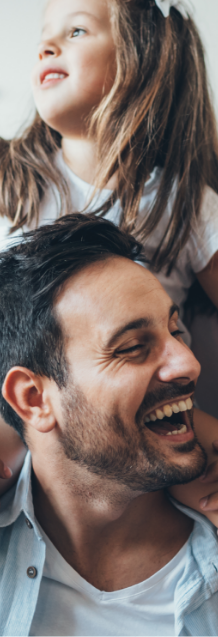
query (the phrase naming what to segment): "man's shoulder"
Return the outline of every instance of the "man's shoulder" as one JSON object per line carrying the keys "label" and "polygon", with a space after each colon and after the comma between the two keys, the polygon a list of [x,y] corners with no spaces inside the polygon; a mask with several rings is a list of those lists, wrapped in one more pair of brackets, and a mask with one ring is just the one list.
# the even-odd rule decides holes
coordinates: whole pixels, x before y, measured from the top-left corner
{"label": "man's shoulder", "polygon": [[217,613],[218,595],[218,542],[216,529],[209,520],[199,513],[189,508],[182,505],[170,497],[170,499],[176,508],[180,510],[194,521],[193,529],[191,533],[187,544],[186,561],[183,574],[178,583],[175,592],[175,610],[176,634],[183,635],[218,635],[218,617]]}
{"label": "man's shoulder", "polygon": [[218,540],[216,527],[202,514],[194,510],[179,503],[170,496],[170,499],[174,506],[194,521],[193,529],[188,541],[189,549],[187,559],[189,563],[189,567],[187,570],[187,577],[190,576],[191,570],[195,571],[195,579],[197,578],[197,574],[205,581],[211,581],[215,576],[216,583],[214,591],[218,590]]}

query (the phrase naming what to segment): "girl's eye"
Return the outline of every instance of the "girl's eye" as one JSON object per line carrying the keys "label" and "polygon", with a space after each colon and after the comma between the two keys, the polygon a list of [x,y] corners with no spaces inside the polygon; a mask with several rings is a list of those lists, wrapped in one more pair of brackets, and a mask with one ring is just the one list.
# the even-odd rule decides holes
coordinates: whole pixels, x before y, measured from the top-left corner
{"label": "girl's eye", "polygon": [[84,29],[80,28],[74,28],[71,32],[70,36],[71,38],[75,38],[85,34],[87,32]]}

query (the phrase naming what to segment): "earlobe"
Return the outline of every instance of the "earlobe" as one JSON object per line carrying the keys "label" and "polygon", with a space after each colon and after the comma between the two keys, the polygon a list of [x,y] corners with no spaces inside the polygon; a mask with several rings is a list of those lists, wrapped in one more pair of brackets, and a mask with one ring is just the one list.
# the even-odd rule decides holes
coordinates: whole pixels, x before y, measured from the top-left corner
{"label": "earlobe", "polygon": [[48,394],[45,390],[43,380],[43,378],[36,375],[26,368],[20,367],[13,367],[8,373],[5,379],[2,389],[2,395],[22,420],[26,424],[31,426],[35,429],[42,433],[46,433],[50,431],[55,427],[56,423],[55,417],[51,407]]}

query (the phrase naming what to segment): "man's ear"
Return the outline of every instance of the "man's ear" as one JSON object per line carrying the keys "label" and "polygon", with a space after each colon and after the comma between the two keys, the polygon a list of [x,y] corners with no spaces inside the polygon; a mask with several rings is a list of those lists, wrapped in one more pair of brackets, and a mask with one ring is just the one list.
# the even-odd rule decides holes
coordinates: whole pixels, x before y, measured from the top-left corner
{"label": "man's ear", "polygon": [[26,368],[20,367],[11,368],[6,377],[2,389],[2,393],[4,398],[18,415],[24,423],[31,426],[40,432],[46,433],[52,430],[56,424],[56,420],[50,403],[48,390],[44,382],[44,378],[36,375]]}

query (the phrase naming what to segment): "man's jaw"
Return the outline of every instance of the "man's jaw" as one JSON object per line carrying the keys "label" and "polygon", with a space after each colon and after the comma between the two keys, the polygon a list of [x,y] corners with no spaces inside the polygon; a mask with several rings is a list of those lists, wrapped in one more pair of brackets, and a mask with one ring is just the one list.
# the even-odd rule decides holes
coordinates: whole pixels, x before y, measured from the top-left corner
{"label": "man's jaw", "polygon": [[144,416],[144,425],[155,435],[161,437],[163,442],[174,443],[178,444],[188,442],[194,438],[194,433],[192,425],[193,417],[193,394],[185,396],[159,404]]}

